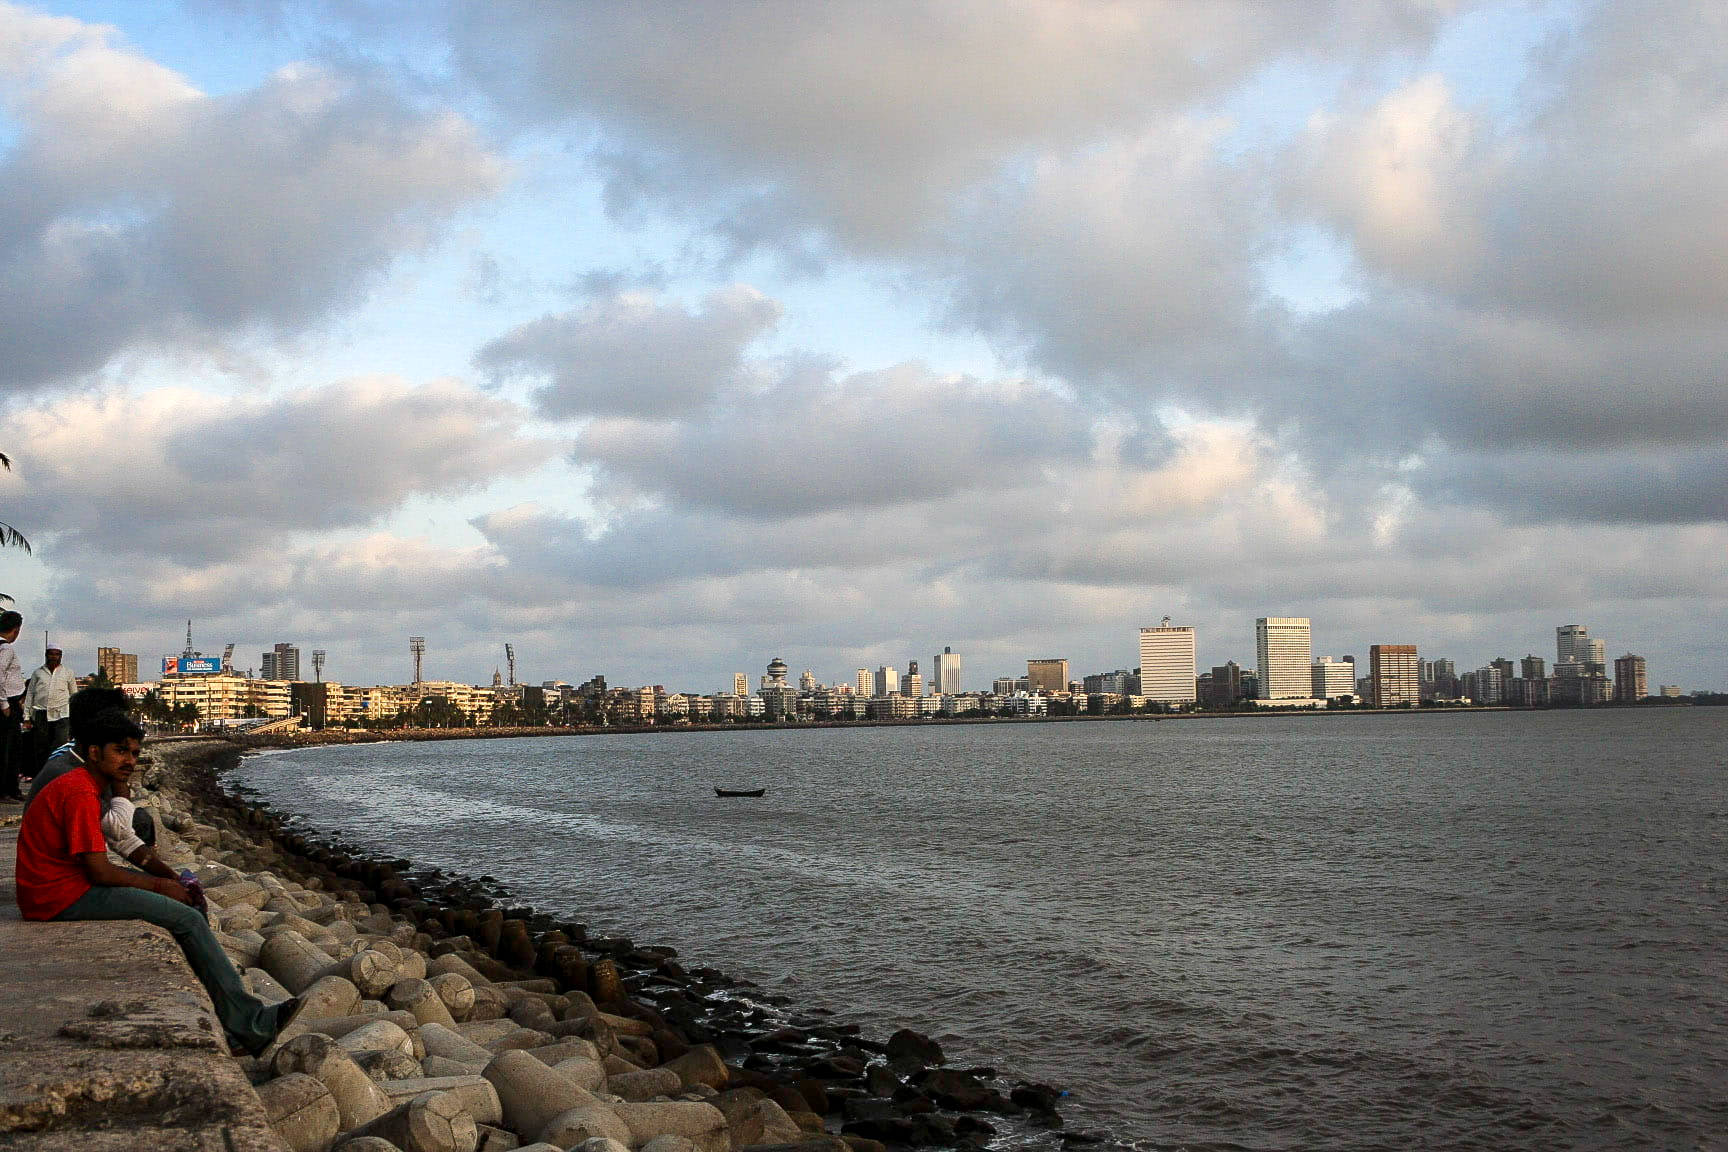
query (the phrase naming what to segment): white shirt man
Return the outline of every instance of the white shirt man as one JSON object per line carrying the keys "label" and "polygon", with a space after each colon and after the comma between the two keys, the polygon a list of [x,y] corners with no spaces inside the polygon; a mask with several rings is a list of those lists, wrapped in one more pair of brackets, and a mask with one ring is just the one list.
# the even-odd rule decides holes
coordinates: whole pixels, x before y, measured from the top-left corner
{"label": "white shirt man", "polygon": [[47,649],[45,664],[30,675],[24,690],[23,710],[25,719],[36,722],[44,720],[52,722],[68,719],[70,712],[70,698],[76,687],[76,680],[71,670],[60,663],[61,653],[59,649]]}

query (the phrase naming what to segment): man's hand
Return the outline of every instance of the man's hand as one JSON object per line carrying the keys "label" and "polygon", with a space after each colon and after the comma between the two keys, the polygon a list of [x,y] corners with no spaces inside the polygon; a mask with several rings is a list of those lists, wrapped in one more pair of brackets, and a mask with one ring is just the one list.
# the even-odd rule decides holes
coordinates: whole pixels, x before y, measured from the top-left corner
{"label": "man's hand", "polygon": [[178,879],[155,878],[155,882],[152,886],[152,890],[188,905],[194,905],[195,901],[188,889]]}

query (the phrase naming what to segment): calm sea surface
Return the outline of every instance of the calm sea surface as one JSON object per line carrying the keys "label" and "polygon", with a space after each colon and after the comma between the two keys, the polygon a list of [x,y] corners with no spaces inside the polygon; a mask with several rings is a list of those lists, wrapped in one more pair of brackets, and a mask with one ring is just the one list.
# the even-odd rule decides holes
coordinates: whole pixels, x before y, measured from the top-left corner
{"label": "calm sea surface", "polygon": [[[881,1031],[903,1023],[935,1034],[955,1059],[1065,1086],[1069,1126],[1101,1128],[1142,1148],[1724,1148],[1728,1134],[1728,708],[1661,711],[910,727],[611,736],[326,748],[249,758],[241,779],[282,807],[377,850],[504,881],[527,902],[724,969]],[[769,787],[765,799],[716,801],[713,785]]]}

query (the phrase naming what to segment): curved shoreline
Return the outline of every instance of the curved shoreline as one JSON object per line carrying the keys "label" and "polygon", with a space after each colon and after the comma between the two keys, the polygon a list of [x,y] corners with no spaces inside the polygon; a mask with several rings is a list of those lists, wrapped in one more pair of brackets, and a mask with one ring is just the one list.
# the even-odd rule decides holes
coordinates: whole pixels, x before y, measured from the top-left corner
{"label": "curved shoreline", "polygon": [[[686,1044],[712,1044],[747,1082],[750,1075],[781,1084],[816,1085],[826,1126],[866,1152],[879,1136],[888,1146],[1058,1146],[1101,1143],[1105,1135],[1065,1130],[1055,1107],[1058,1090],[1001,1076],[992,1068],[958,1069],[947,1065],[934,1041],[903,1029],[885,1042],[866,1038],[857,1024],[837,1023],[822,1009],[799,1011],[788,997],[757,991],[758,986],[707,967],[684,968],[673,949],[637,944],[626,936],[590,936],[586,925],[514,903],[506,885],[365,852],[275,810],[224,779],[248,750],[376,741],[266,739],[213,741],[211,751],[183,757],[177,785],[190,808],[218,821],[233,822],[258,842],[258,865],[353,895],[413,921],[430,940],[432,950],[469,944],[501,979],[552,978],[563,991],[624,994]],[[408,739],[619,733],[619,728],[575,730],[434,730]]]}

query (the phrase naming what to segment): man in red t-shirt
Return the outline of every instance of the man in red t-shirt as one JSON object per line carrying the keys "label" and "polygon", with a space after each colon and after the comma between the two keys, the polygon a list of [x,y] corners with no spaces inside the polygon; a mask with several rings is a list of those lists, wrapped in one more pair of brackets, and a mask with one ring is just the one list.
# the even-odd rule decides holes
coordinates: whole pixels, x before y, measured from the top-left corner
{"label": "man in red t-shirt", "polygon": [[25,813],[17,845],[17,902],[25,920],[96,920],[141,919],[168,929],[181,945],[193,969],[205,987],[233,1044],[253,1054],[266,1047],[298,1004],[294,1000],[270,1007],[249,993],[203,915],[190,906],[194,898],[178,880],[149,875],[115,865],[108,858],[101,826],[103,785],[124,787],[136,766],[144,732],[120,710],[111,710],[93,718],[79,736],[77,751],[85,760],[81,768],[65,773],[37,794]]}

